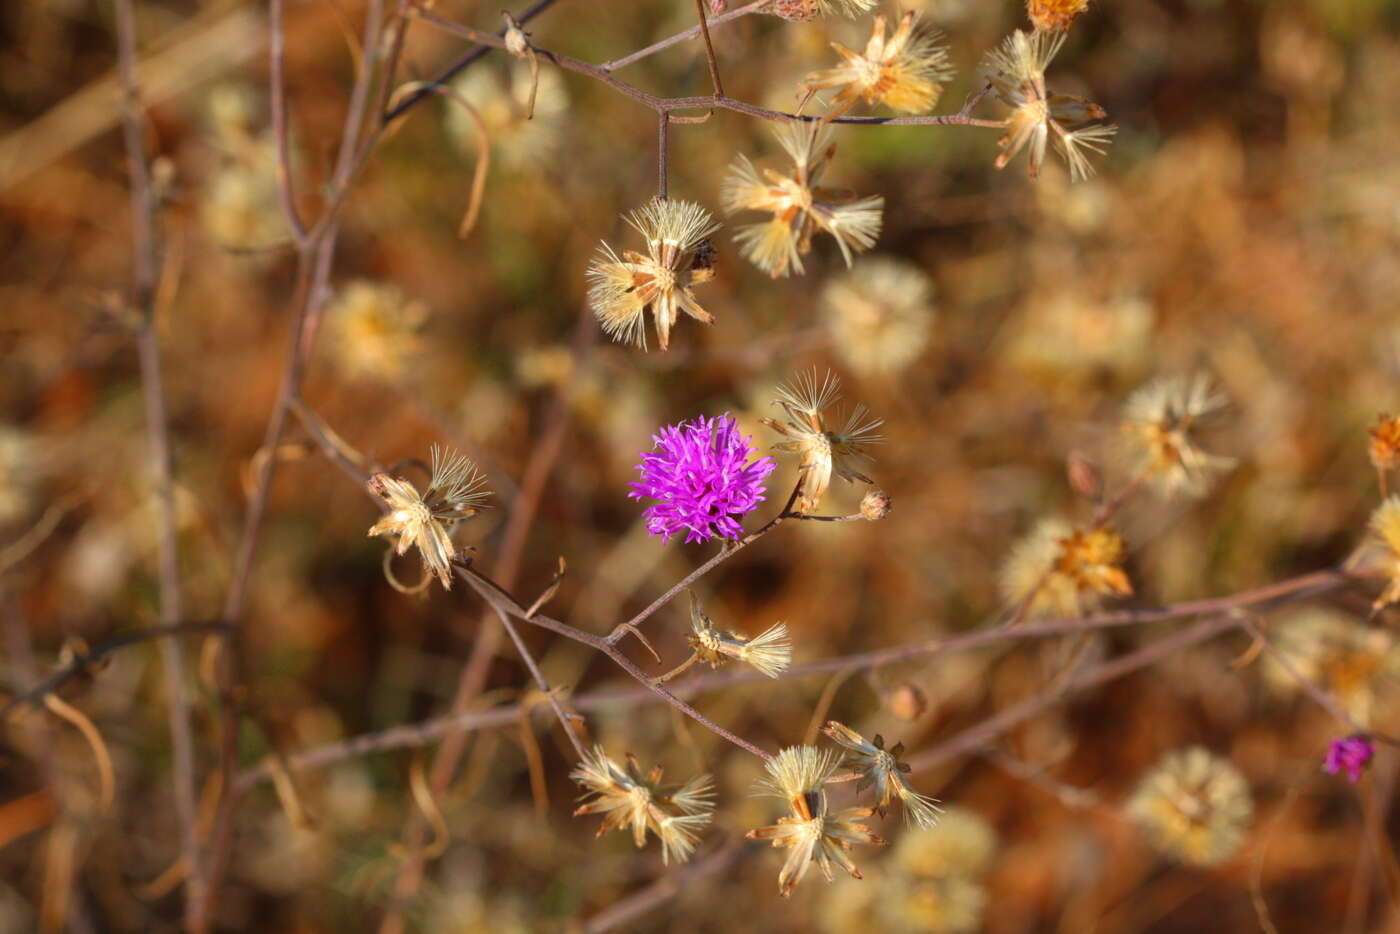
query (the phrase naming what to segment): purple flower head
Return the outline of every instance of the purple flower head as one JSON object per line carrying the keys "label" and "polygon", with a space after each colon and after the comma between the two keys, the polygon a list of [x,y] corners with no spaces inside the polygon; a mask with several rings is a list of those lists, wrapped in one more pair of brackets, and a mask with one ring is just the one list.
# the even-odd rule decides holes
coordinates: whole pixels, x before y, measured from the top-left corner
{"label": "purple flower head", "polygon": [[1333,740],[1324,761],[1324,769],[1330,774],[1336,775],[1342,768],[1346,770],[1349,781],[1354,784],[1359,780],[1364,770],[1371,760],[1374,751],[1371,739],[1364,735],[1356,735],[1343,739]]}
{"label": "purple flower head", "polygon": [[734,418],[727,414],[717,418],[699,418],[663,428],[653,438],[656,450],[641,454],[641,480],[633,483],[629,498],[658,500],[644,511],[650,533],[666,540],[684,530],[687,542],[704,542],[717,535],[734,540],[744,534],[740,520],[766,498],[764,481],[777,466],[769,456],[747,463],[753,452],[750,438],[740,437]]}

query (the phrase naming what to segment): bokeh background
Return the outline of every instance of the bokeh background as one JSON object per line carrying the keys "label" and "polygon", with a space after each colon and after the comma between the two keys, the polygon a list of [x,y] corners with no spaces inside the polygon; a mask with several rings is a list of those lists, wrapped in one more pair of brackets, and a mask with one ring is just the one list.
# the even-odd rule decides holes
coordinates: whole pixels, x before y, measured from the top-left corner
{"label": "bokeh background", "polygon": [[[550,611],[600,634],[682,577],[714,549],[650,538],[626,486],[659,425],[731,411],[764,448],[774,386],[803,368],[830,368],[886,425],[872,475],[895,503],[883,522],[787,524],[705,578],[696,589],[716,622],[751,634],[786,619],[803,662],[985,627],[1002,607],[996,572],[1012,544],[1044,516],[1088,517],[1064,476],[1071,451],[1098,463],[1112,489],[1128,479],[1116,455],[1123,400],[1153,377],[1208,371],[1232,402],[1208,444],[1239,463],[1202,501],[1134,498],[1121,515],[1136,606],[1229,593],[1342,561],[1380,498],[1366,454],[1366,427],[1400,403],[1400,159],[1400,6],[1389,0],[1108,0],[1093,3],[1049,72],[1052,89],[1098,100],[1121,129],[1094,179],[1071,186],[1061,163],[1028,181],[1023,159],[995,172],[996,131],[954,127],[837,127],[832,183],[886,198],[879,244],[850,271],[821,237],[802,277],[771,281],[719,234],[718,278],[699,293],[717,323],[680,322],[667,354],[609,344],[584,305],[587,260],[655,190],[655,122],[649,112],[588,78],[544,68],[535,120],[519,120],[520,65],[493,53],[458,84],[493,130],[485,200],[475,230],[458,238],[476,157],[470,128],[449,100],[428,98],[377,151],[350,198],[304,398],[349,445],[386,464],[447,444],[474,456],[489,475],[495,506],[460,535],[495,569],[526,470],[552,426],[561,433],[518,564],[526,603],[565,557],[569,570]],[[1246,655],[1249,639],[1234,633],[1054,707],[1008,734],[987,754],[963,756],[913,781],[957,810],[921,839],[889,815],[877,827],[894,845],[855,854],[865,880],[807,878],[789,900],[775,892],[780,855],[751,843],[728,867],[626,924],[627,931],[725,931],[1172,932],[1262,930],[1261,903],[1278,932],[1400,930],[1390,751],[1357,787],[1320,772],[1322,752],[1345,728]],[[136,354],[125,310],[132,247],[109,2],[28,0],[0,13],[0,545],[52,526],[26,558],[5,569],[3,598],[30,635],[42,674],[75,644],[156,622],[155,517]],[[136,4],[165,258],[158,319],[175,447],[183,592],[190,619],[218,615],[246,500],[246,476],[277,390],[293,301],[293,259],[277,200],[267,107],[266,14],[261,3],[146,1]],[[497,625],[465,588],[406,597],[384,581],[374,504],[293,429],[282,457],[246,614],[244,765],[443,713],[482,628]],[[157,883],[176,855],[165,693],[155,648],[130,648],[62,693],[102,731],[118,776],[116,807],[98,814],[91,750],[62,720],[36,741],[32,714],[6,723],[0,771],[0,932],[40,930],[56,793],[76,815],[76,890],[101,931],[177,930],[180,890]],[[567,931],[661,876],[660,853],[574,818],[573,753],[553,722],[475,732],[457,777],[439,801],[451,838],[405,915],[411,931]],[[400,863],[413,764],[433,749],[363,756],[294,775],[307,820],[295,821],[266,781],[244,799],[218,919],[225,930],[324,932],[374,929]],[[1182,624],[999,647],[864,671],[734,687],[698,698],[703,712],[767,749],[802,741],[820,701],[844,722],[919,750],[1051,685],[1069,666],[1095,664]],[[1152,849],[1123,806],[1162,755],[1195,744],[1231,760],[1248,782],[1254,812],[1239,849],[1215,867],[1179,866]],[[676,776],[715,774],[720,804],[701,856],[778,815],[774,802],[749,797],[759,763],[658,705],[626,703],[589,712],[590,736]],[[359,3],[295,2],[287,15],[293,161],[309,204],[332,159],[353,74]],[[715,31],[727,92],[740,99],[787,108],[804,73],[833,64],[828,42],[863,43],[870,20],[797,23],[750,15]],[[1298,657],[1382,728],[1393,713],[1391,614],[1368,618],[1372,593],[1356,588],[1266,617],[1306,634],[1324,609],[1355,639],[1340,662],[1321,638],[1294,640]],[[694,23],[688,2],[560,3],[529,26],[535,44],[593,62],[618,57]],[[723,172],[737,152],[773,166],[778,149],[763,123],[726,111],[672,131],[670,193],[718,209]],[[939,109],[957,110],[983,53],[1026,20],[1018,4],[930,0],[914,4],[947,35],[958,73]],[[573,642],[526,633],[550,680],[581,693],[620,683],[621,672]],[[705,60],[691,41],[623,70],[621,77],[659,94],[706,94]],[[408,31],[403,77],[428,77],[462,51],[462,42],[418,22]],[[532,700],[528,674],[505,643],[477,706]],[[200,775],[214,766],[219,728],[208,686],[194,680]],[[686,618],[681,600],[647,624],[668,666],[683,658]],[[499,26],[499,5],[443,0],[436,13],[487,30]],[[864,490],[836,482],[828,506],[849,513]],[[796,475],[785,459],[769,493],[778,503]],[[57,792],[37,762],[48,753],[58,767]],[[17,685],[10,642],[4,684]]]}

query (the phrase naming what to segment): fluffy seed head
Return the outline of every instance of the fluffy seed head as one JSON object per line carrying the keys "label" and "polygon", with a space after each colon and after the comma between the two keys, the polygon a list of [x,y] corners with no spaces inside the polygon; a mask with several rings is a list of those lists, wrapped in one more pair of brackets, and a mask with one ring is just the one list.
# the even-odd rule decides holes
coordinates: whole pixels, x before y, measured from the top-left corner
{"label": "fluffy seed head", "polygon": [[420,331],[427,317],[427,308],[420,302],[409,300],[399,288],[388,284],[359,280],[350,283],[338,292],[326,309],[326,324],[336,363],[350,375],[390,380],[400,378],[423,349]]}
{"label": "fluffy seed head", "polygon": [[872,741],[837,721],[829,721],[822,732],[848,750],[847,763],[859,776],[856,787],[857,793],[873,787],[876,812],[882,816],[893,800],[898,799],[904,804],[906,821],[926,830],[936,824],[941,810],[935,799],[917,793],[905,781],[903,774],[910,771],[910,767],[899,760],[904,750],[903,744],[899,743],[887,750],[882,736],[876,734]]}
{"label": "fluffy seed head", "polygon": [[876,257],[860,259],[849,271],[826,286],[821,295],[821,306],[837,352],[852,369],[867,375],[894,375],[904,370],[916,360],[925,348],[935,315],[932,283],[921,269],[905,261]]}
{"label": "fluffy seed head", "polygon": [[1138,822],[1154,848],[1169,858],[1188,864],[1207,866],[1224,862],[1236,852],[1243,840],[1252,811],[1250,791],[1245,779],[1232,763],[1199,746],[1167,754],[1144,779],[1128,803],[1128,812]]}
{"label": "fluffy seed head", "polygon": [[1104,597],[1131,595],[1131,583],[1121,565],[1125,556],[1125,546],[1119,534],[1106,526],[1085,530],[1074,529],[1061,518],[1042,519],[1031,532],[1013,547],[1001,569],[1001,589],[1008,606],[1025,608],[1023,615],[1074,618],[1099,607]]}
{"label": "fluffy seed head", "polygon": [[[1270,628],[1274,646],[1296,673],[1336,697],[1352,719],[1364,726],[1370,726],[1379,685],[1400,675],[1400,651],[1390,630],[1366,625],[1353,617],[1335,610],[1309,607],[1285,616]],[[1264,659],[1262,673],[1272,690],[1291,695],[1299,689],[1296,676],[1271,655]]]}
{"label": "fluffy seed head", "polygon": [[781,622],[775,624],[753,639],[749,639],[740,634],[718,629],[711,618],[704,613],[693,590],[690,594],[692,631],[687,639],[697,658],[715,668],[732,658],[751,665],[765,675],[775,678],[791,664],[792,647],[787,627]]}
{"label": "fluffy seed head", "polygon": [[1195,497],[1203,496],[1218,476],[1234,465],[1234,459],[1209,453],[1199,446],[1198,435],[1202,427],[1227,405],[1227,397],[1215,391],[1209,376],[1199,373],[1188,377],[1168,377],[1159,379],[1137,390],[1125,403],[1122,428],[1126,451],[1134,469],[1165,497],[1180,495]]}

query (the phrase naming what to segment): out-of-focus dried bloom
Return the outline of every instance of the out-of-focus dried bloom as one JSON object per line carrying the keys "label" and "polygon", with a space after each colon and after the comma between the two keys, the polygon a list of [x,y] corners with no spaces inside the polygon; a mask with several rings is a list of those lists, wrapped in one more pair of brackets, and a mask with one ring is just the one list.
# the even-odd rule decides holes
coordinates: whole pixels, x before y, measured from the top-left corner
{"label": "out-of-focus dried bloom", "polygon": [[1105,526],[1086,530],[1075,529],[1062,519],[1048,518],[1043,520],[1023,539],[1013,547],[1001,571],[1001,589],[1007,604],[1018,607],[1025,605],[1025,615],[1073,618],[1099,607],[1103,597],[1131,595],[1132,584],[1121,566],[1126,548],[1117,532]]}
{"label": "out-of-focus dried bloom", "polygon": [[1084,12],[1088,5],[1088,0],[1027,0],[1027,14],[1036,31],[1049,32],[1062,32],[1068,29],[1074,20]]}
{"label": "out-of-focus dried bloom", "polygon": [[409,300],[399,288],[389,284],[358,280],[350,283],[338,291],[326,309],[326,323],[336,362],[347,374],[390,380],[401,378],[422,349],[420,331],[427,317],[427,308],[421,302]]}
{"label": "out-of-focus dried bloom", "polygon": [[792,647],[786,624],[778,622],[753,639],[748,639],[737,633],[717,629],[712,619],[704,613],[695,594],[690,592],[692,633],[687,638],[697,658],[715,668],[732,658],[751,665],[765,675],[775,678],[791,664]]}
{"label": "out-of-focus dried bloom", "polygon": [[940,34],[935,31],[916,28],[918,13],[911,10],[904,13],[895,32],[886,39],[887,21],[883,13],[875,15],[871,36],[863,53],[854,52],[840,43],[833,42],[832,46],[844,60],[838,67],[809,73],[802,85],[802,91],[812,92],[833,88],[840,88],[829,104],[834,114],[842,113],[862,97],[869,103],[882,102],[894,110],[909,113],[925,113],[933,107],[942,93],[941,83],[951,79],[954,72]]}
{"label": "out-of-focus dried bloom", "polygon": [[19,518],[31,510],[33,506],[31,501],[38,472],[34,463],[36,452],[31,436],[17,428],[0,425],[0,524]]}
{"label": "out-of-focus dried bloom", "polygon": [[746,210],[771,213],[771,220],[741,227],[736,236],[745,257],[775,279],[804,271],[801,257],[810,252],[812,237],[820,230],[832,235],[849,267],[854,254],[873,247],[882,226],[883,196],[856,198],[851,192],[819,187],[819,180],[835,155],[835,145],[829,143],[830,127],[814,121],[793,120],[780,125],[774,130],[779,142],[795,164],[791,176],[767,168],[760,173],[746,156],[739,155],[729,168],[722,194],[725,210],[730,214]]}
{"label": "out-of-focus dried bloom", "polygon": [[885,896],[884,915],[897,924],[899,930],[919,931],[923,934],[975,934],[980,931],[988,897],[987,889],[982,882],[959,874],[932,879],[917,879],[899,880]]}
{"label": "out-of-focus dried bloom", "polygon": [[1355,735],[1342,739],[1334,740],[1330,745],[1324,761],[1324,770],[1329,774],[1335,775],[1344,768],[1350,783],[1354,784],[1358,782],[1373,756],[1374,748],[1371,739],[1364,735]]}
{"label": "out-of-focus dried bloom", "polygon": [[887,517],[893,505],[889,495],[879,490],[872,490],[863,496],[860,504],[859,511],[862,517],[871,521],[877,521]]}
{"label": "out-of-focus dried bloom", "polygon": [[853,808],[829,812],[824,785],[833,777],[841,762],[841,755],[808,746],[785,748],[765,764],[770,776],[759,785],[763,790],[786,800],[794,816],[779,818],[776,824],[752,830],[746,835],[753,839],[770,840],[773,847],[790,849],[779,876],[779,894],[788,896],[813,862],[818,865],[827,881],[832,881],[832,864],[837,864],[855,878],[862,878],[847,853],[857,843],[882,844],[883,840],[871,832],[861,821],[873,814],[873,808]]}
{"label": "out-of-focus dried bloom", "polygon": [[1364,726],[1369,726],[1376,700],[1376,689],[1382,683],[1400,676],[1400,651],[1391,632],[1384,628],[1368,626],[1350,616],[1328,609],[1309,607],[1290,614],[1270,628],[1275,649],[1290,663],[1293,673],[1271,655],[1263,660],[1263,674],[1272,689],[1291,694],[1299,689],[1294,673],[1336,697],[1351,718]]}
{"label": "out-of-focus dried bloom", "polygon": [[641,453],[641,479],[632,483],[628,498],[658,500],[644,511],[650,533],[666,540],[684,530],[687,542],[702,542],[718,536],[733,540],[743,536],[742,518],[766,499],[764,482],[776,467],[770,456],[748,461],[753,452],[750,438],[740,436],[735,420],[727,414],[717,418],[699,417],[692,421],[662,428],[653,438],[655,451]]}
{"label": "out-of-focus dried bloom", "polygon": [[206,231],[220,247],[235,251],[266,250],[283,242],[289,234],[281,205],[276,174],[276,156],[271,141],[249,149],[244,157],[218,170],[209,182],[200,205],[200,215]]}
{"label": "out-of-focus dried bloom", "polygon": [[1368,451],[1371,462],[1378,471],[1388,471],[1400,466],[1400,417],[1383,414],[1378,417],[1377,424],[1369,430],[1369,439]]}
{"label": "out-of-focus dried bloom", "polygon": [[1373,541],[1364,554],[1367,566],[1387,579],[1386,587],[1373,603],[1373,609],[1378,610],[1400,601],[1400,496],[1391,495],[1371,515],[1368,525]]}
{"label": "out-of-focus dried bloom", "polygon": [[792,22],[809,22],[820,16],[841,16],[853,18],[873,8],[878,0],[775,0],[763,9]]}
{"label": "out-of-focus dried bloom", "polygon": [[646,348],[645,311],[651,308],[661,350],[668,349],[670,332],[681,311],[708,325],[715,319],[697,303],[691,287],[714,278],[714,253],[708,238],[719,226],[704,208],[693,202],[656,199],[628,216],[627,221],[646,239],[647,255],[624,249],[620,258],[605,241],[588,269],[590,303],[604,331],[619,342],[628,342]]}
{"label": "out-of-focus dried bloom", "polygon": [[451,562],[457,552],[450,535],[452,525],[477,513],[488,492],[481,489],[484,479],[470,460],[434,445],[432,449],[430,483],[421,495],[409,481],[381,473],[373,474],[368,484],[370,490],[386,501],[390,511],[368,531],[368,536],[389,535],[396,536],[395,552],[400,555],[416,545],[428,570],[449,590],[452,585]]}
{"label": "out-of-focus dried bloom", "polygon": [[987,821],[974,812],[960,806],[950,806],[944,810],[936,829],[912,829],[902,835],[894,848],[894,860],[897,867],[918,878],[933,879],[953,876],[976,877],[989,870],[997,845],[996,832]]}
{"label": "out-of-focus dried bloom", "polygon": [[[454,94],[471,105],[485,129],[492,148],[493,158],[514,169],[527,169],[547,161],[557,154],[561,140],[565,117],[570,104],[565,84],[555,68],[539,69],[536,82],[528,62],[513,59],[507,67],[474,67],[465,70],[450,86]],[[447,99],[445,125],[448,135],[464,153],[475,154],[479,129],[471,114],[455,100]],[[532,88],[534,92],[533,113],[530,108]]]}
{"label": "out-of-focus dried bloom", "polygon": [[905,781],[902,775],[911,771],[910,766],[900,760],[904,750],[902,742],[886,751],[883,738],[878,734],[869,742],[862,735],[834,720],[828,722],[822,733],[851,751],[846,762],[859,776],[856,787],[857,794],[869,787],[874,789],[876,812],[883,816],[890,803],[897,797],[904,805],[906,820],[923,829],[936,825],[941,811],[935,799],[916,793]]}
{"label": "out-of-focus dried bloom", "polygon": [[1164,496],[1182,495],[1198,497],[1206,493],[1217,476],[1234,465],[1234,459],[1209,453],[1200,448],[1193,433],[1209,418],[1226,406],[1227,397],[1214,391],[1209,376],[1199,373],[1188,377],[1164,377],[1137,389],[1125,404],[1122,429],[1135,470]]}
{"label": "out-of-focus dried bloom", "polygon": [[680,786],[661,785],[662,769],[658,765],[644,776],[635,757],[627,755],[625,768],[620,767],[609,758],[601,747],[596,747],[571,773],[570,777],[584,788],[587,801],[575,810],[574,815],[603,814],[604,819],[597,832],[598,837],[614,829],[630,828],[637,848],[645,846],[647,831],[652,832],[661,840],[664,863],[686,861],[694,851],[698,832],[711,821],[713,791],[710,775],[699,776]]}
{"label": "out-of-focus dried bloom", "polygon": [[[1091,382],[1104,369],[1118,375],[1136,375],[1153,356],[1154,311],[1149,303],[1137,297],[1121,296],[1104,301],[1074,290],[1037,291],[1030,298],[1016,325],[1010,349],[1011,357],[1020,367],[1037,374],[1043,373],[1060,381]],[[1039,185],[1037,191],[1044,191],[1048,186]]]}
{"label": "out-of-focus dried bloom", "polygon": [[773,403],[783,409],[787,417],[786,424],[764,417],[763,423],[791,440],[774,445],[775,450],[800,454],[801,486],[797,501],[798,511],[806,515],[817,507],[829,486],[832,472],[848,482],[860,480],[868,484],[875,482],[856,469],[870,459],[863,450],[866,445],[883,440],[876,432],[884,420],[870,417],[863,405],[854,406],[840,431],[828,430],[824,410],[841,400],[839,380],[829,371],[819,385],[815,370],[799,375],[792,383],[778,387],[779,398]]}
{"label": "out-of-focus dried bloom", "polygon": [[895,686],[884,698],[888,709],[893,716],[904,722],[912,722],[922,716],[928,707],[928,701],[923,691],[914,684],[906,682]]}
{"label": "out-of-focus dried bloom", "polygon": [[934,316],[932,283],[924,272],[911,263],[878,257],[860,259],[850,271],[826,286],[821,293],[821,304],[836,351],[852,369],[867,375],[899,373],[915,361],[926,347]]}
{"label": "out-of-focus dried bloom", "polygon": [[1250,791],[1244,778],[1232,763],[1199,746],[1167,754],[1143,780],[1128,803],[1128,812],[1142,827],[1153,847],[1168,857],[1189,864],[1207,866],[1217,864],[1231,857],[1239,848],[1252,812]]}
{"label": "out-of-focus dried bloom", "polygon": [[1090,123],[1107,115],[1097,104],[1082,98],[1048,94],[1044,71],[1063,45],[1064,33],[1040,32],[1026,33],[1018,29],[997,48],[986,55],[983,68],[997,95],[1013,112],[1006,122],[1007,130],[998,142],[1002,150],[994,164],[1000,170],[1023,149],[1028,149],[1030,178],[1038,177],[1049,144],[1052,140],[1068,164],[1072,178],[1079,180],[1094,174],[1088,158],[1088,152],[1102,153],[1117,130],[1116,126]]}
{"label": "out-of-focus dried bloom", "polygon": [[251,86],[239,83],[225,82],[217,85],[210,90],[206,99],[206,119],[218,143],[229,152],[240,151],[254,140],[257,125],[262,118],[258,97]]}

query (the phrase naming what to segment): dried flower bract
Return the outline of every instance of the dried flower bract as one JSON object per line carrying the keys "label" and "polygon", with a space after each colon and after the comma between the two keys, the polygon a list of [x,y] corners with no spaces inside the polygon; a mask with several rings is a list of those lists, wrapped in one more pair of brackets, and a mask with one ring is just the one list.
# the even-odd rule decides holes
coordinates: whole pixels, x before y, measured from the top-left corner
{"label": "dried flower bract", "polygon": [[1199,746],[1167,754],[1141,783],[1128,805],[1128,811],[1143,829],[1154,847],[1168,857],[1189,864],[1206,866],[1221,863],[1238,851],[1252,812],[1251,796],[1245,779],[1232,763]]}
{"label": "dried flower bract", "polygon": [[904,780],[903,775],[912,769],[900,759],[904,750],[902,742],[886,751],[883,738],[878,734],[871,740],[867,740],[860,734],[836,721],[829,721],[822,732],[850,751],[847,762],[860,777],[856,787],[857,793],[873,786],[876,812],[882,815],[896,797],[904,804],[906,820],[922,828],[928,828],[936,825],[941,810],[934,799],[915,792]]}

